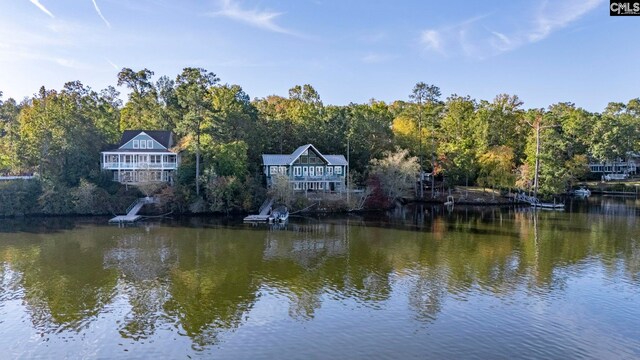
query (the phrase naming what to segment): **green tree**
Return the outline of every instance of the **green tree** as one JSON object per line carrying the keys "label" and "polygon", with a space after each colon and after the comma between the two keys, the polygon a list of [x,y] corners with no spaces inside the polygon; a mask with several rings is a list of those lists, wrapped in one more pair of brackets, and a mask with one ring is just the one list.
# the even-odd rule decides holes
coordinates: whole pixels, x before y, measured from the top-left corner
{"label": "green tree", "polygon": [[492,147],[479,156],[478,162],[480,167],[478,182],[481,186],[488,186],[493,189],[497,188],[502,189],[509,189],[513,187],[515,180],[514,169],[515,165],[514,158],[514,151],[510,147],[502,145]]}
{"label": "green tree", "polygon": [[145,69],[136,72],[129,68],[123,68],[118,74],[117,86],[125,86],[131,90],[128,100],[121,112],[120,130],[123,131],[129,129],[143,130],[156,129],[166,129],[161,122],[162,113],[162,109],[158,99],[158,93],[151,79],[155,72]]}
{"label": "green tree", "polygon": [[243,141],[235,141],[224,144],[220,144],[215,147],[214,164],[216,174],[220,176],[234,176],[241,179],[246,175],[247,169],[247,159],[248,145]]}
{"label": "green tree", "polygon": [[459,183],[464,179],[467,186],[469,178],[473,176],[476,171],[477,166],[476,162],[478,155],[477,151],[482,150],[482,146],[478,143],[476,135],[476,130],[478,126],[475,114],[475,102],[469,97],[461,97],[454,94],[447,99],[445,106],[444,114],[441,121],[440,132],[439,154],[445,159],[447,165],[444,170],[454,183]]}
{"label": "green tree", "polygon": [[346,140],[349,144],[349,149],[350,169],[355,172],[356,181],[363,182],[367,174],[366,164],[369,164],[372,159],[379,159],[383,157],[385,152],[393,150],[393,135],[391,127],[393,119],[392,115],[387,105],[383,102],[373,100],[368,104],[350,104],[348,107]]}
{"label": "green tree", "polygon": [[[411,94],[409,96],[415,105],[413,116],[416,122],[419,136],[418,137],[418,154],[420,166],[420,172],[423,172],[423,156],[430,158],[431,168],[435,176],[438,142],[437,133],[439,126],[443,105],[440,100],[441,92],[438,86],[432,85],[428,85],[423,82],[419,82],[414,87]],[[423,192],[424,190],[422,176],[420,176],[420,183],[419,196],[421,200],[424,196]],[[423,128],[427,127],[428,140],[428,144],[423,144]],[[431,175],[431,197],[434,197],[435,182],[435,177]]]}
{"label": "green tree", "polygon": [[177,76],[176,83],[176,93],[178,101],[183,110],[183,116],[176,126],[176,130],[183,136],[191,136],[195,147],[196,163],[195,177],[196,187],[196,195],[200,195],[200,168],[201,146],[201,134],[211,132],[215,129],[214,109],[210,100],[211,87],[219,81],[215,74],[204,69],[200,68],[184,68],[181,74]]}

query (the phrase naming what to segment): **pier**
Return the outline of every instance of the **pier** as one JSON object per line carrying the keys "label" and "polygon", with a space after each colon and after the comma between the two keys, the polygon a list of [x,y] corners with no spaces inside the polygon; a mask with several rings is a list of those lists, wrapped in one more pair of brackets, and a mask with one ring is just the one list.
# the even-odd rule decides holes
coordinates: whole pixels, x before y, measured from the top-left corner
{"label": "pier", "polygon": [[243,221],[248,222],[268,222],[271,215],[270,216],[270,211],[273,205],[274,199],[272,198],[273,199],[268,199],[264,201],[261,207],[260,206],[259,214],[250,215],[246,217],[245,217]]}
{"label": "pier", "polygon": [[126,211],[126,215],[119,215],[109,220],[109,223],[133,223],[139,220],[142,216],[137,214],[145,204],[152,204],[156,202],[156,198],[146,197],[145,198],[141,198],[132,203]]}

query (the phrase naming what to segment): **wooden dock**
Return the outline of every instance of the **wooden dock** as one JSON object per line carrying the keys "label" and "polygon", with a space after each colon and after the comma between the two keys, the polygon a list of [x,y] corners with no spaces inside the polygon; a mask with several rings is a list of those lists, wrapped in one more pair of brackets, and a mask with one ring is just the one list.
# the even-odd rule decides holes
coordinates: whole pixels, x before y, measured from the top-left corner
{"label": "wooden dock", "polygon": [[275,199],[267,199],[262,205],[259,210],[259,214],[250,215],[244,218],[243,221],[248,222],[268,222],[271,217],[270,213],[274,200]]}
{"label": "wooden dock", "polygon": [[109,220],[109,223],[131,223],[135,222],[141,218],[141,216],[139,215],[133,215],[129,216],[128,214],[126,215],[120,215],[113,218]]}
{"label": "wooden dock", "polygon": [[156,202],[155,198],[145,197],[146,198],[141,198],[132,203],[126,211],[128,213],[125,215],[119,215],[109,220],[109,223],[133,223],[139,220],[142,216],[137,214],[145,204],[152,204]]}

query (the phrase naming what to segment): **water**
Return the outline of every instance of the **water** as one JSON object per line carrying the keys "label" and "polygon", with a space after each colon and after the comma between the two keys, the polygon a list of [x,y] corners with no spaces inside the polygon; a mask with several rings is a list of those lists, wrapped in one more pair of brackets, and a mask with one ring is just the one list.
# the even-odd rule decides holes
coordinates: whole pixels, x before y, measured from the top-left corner
{"label": "water", "polygon": [[237,220],[193,219],[154,222],[124,229],[105,225],[106,219],[54,219],[0,220],[0,347],[3,358],[143,358],[316,359],[381,359],[440,358],[445,359],[530,358],[640,358],[640,250],[639,203],[634,199],[592,198],[588,201],[574,200],[566,212],[531,212],[526,210],[458,207],[449,212],[440,207],[405,208],[386,215],[293,218],[286,228],[253,227]]}

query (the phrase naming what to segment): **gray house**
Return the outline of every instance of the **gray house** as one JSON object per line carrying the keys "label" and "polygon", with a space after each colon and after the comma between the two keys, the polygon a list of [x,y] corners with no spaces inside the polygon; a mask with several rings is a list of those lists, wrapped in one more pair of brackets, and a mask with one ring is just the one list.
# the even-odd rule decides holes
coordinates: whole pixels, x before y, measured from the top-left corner
{"label": "gray house", "polygon": [[170,150],[173,145],[173,134],[169,131],[131,130],[125,130],[122,136],[119,146],[115,149],[101,153],[101,169],[112,173],[114,182],[128,183],[173,182],[173,176],[179,165],[178,154]]}
{"label": "gray house", "polygon": [[312,144],[309,144],[298,147],[292,154],[263,154],[263,170],[267,180],[267,187],[271,186],[276,176],[285,176],[293,186],[293,190],[314,190],[328,192],[345,190],[345,181],[348,169],[348,163],[343,155],[325,155],[320,153]]}

